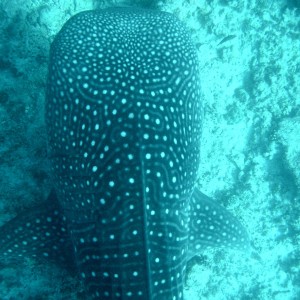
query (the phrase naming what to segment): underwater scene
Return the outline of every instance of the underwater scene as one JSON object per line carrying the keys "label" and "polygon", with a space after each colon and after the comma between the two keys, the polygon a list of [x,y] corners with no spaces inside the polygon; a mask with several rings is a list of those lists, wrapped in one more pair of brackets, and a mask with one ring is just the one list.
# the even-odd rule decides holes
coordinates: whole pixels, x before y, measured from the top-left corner
{"label": "underwater scene", "polygon": [[195,300],[255,299],[300,300],[300,37],[300,0],[261,1],[213,0],[158,1],[144,0],[71,0],[0,0],[0,274],[0,300],[108,299]]}

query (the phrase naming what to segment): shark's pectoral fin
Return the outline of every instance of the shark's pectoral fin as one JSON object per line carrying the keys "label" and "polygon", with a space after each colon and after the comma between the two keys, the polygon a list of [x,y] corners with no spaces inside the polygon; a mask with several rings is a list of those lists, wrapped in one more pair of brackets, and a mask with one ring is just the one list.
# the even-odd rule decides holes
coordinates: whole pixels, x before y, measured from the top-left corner
{"label": "shark's pectoral fin", "polygon": [[215,201],[203,194],[195,187],[190,203],[191,207],[190,220],[189,245],[189,258],[200,253],[201,250],[209,246],[227,247],[241,249],[250,249],[248,235],[245,229],[239,221],[227,210]]}
{"label": "shark's pectoral fin", "polygon": [[68,235],[64,217],[62,215],[55,192],[52,190],[46,202],[40,205],[30,209],[20,214],[4,225],[0,229],[1,234],[0,245],[0,258],[6,261],[15,260],[23,257],[34,257],[38,259],[46,259],[63,265],[71,272],[75,271],[74,256],[71,241]]}

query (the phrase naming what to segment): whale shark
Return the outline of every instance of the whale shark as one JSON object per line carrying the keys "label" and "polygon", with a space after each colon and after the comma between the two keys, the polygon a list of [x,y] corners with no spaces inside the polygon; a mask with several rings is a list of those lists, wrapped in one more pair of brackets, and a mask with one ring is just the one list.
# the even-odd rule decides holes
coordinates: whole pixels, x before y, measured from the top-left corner
{"label": "whale shark", "polygon": [[121,299],[182,300],[187,262],[209,246],[214,246],[244,249],[249,248],[249,240],[246,230],[234,216],[215,201],[200,192],[197,185],[200,162],[200,150],[203,115],[203,97],[200,83],[201,77],[197,53],[189,32],[183,23],[171,14],[159,11],[133,8],[110,8],[102,10],[84,11],[70,18],[58,33],[51,45],[46,95],[45,115],[48,140],[48,154],[51,165],[52,190],[46,202],[20,214],[0,228],[0,257],[6,259],[23,259],[27,257],[53,261],[66,268],[75,272],[83,283],[86,291],[86,299]]}

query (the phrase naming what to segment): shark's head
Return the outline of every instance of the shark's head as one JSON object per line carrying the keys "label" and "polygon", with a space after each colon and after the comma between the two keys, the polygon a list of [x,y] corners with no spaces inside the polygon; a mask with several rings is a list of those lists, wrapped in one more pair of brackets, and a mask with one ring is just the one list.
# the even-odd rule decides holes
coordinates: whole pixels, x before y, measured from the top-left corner
{"label": "shark's head", "polygon": [[[57,36],[51,48],[46,114],[49,137],[49,147],[56,189],[68,221],[76,250],[77,261],[83,277],[95,296],[100,297],[113,294],[124,299],[132,293],[132,298],[153,299],[165,299],[180,298],[177,288],[179,281],[181,286],[187,248],[189,201],[194,188],[199,164],[201,128],[201,103],[199,73],[195,49],[184,25],[170,14],[148,10],[119,8],[81,13],[69,20]],[[95,255],[87,257],[87,249]]]}

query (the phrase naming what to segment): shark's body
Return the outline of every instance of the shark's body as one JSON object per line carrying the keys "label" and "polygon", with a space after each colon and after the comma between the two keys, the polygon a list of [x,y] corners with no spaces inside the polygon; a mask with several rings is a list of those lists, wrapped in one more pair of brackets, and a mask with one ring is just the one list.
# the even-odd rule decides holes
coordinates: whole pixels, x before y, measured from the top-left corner
{"label": "shark's body", "polygon": [[[246,233],[239,223],[227,212],[199,192],[196,187],[196,182],[200,159],[200,143],[202,123],[201,96],[196,52],[185,27],[172,15],[160,12],[134,9],[110,9],[81,13],[70,19],[56,37],[51,49],[46,105],[46,118],[49,140],[49,153],[53,171],[54,192],[50,198],[47,210],[39,208],[29,222],[27,213],[3,226],[0,249],[4,256],[27,255],[50,257],[78,270],[87,290],[87,299],[125,299],[178,300],[183,298],[183,287],[186,261],[207,245],[247,246]],[[13,246],[18,236],[22,236],[17,248]],[[21,222],[22,228],[16,231]]]}

